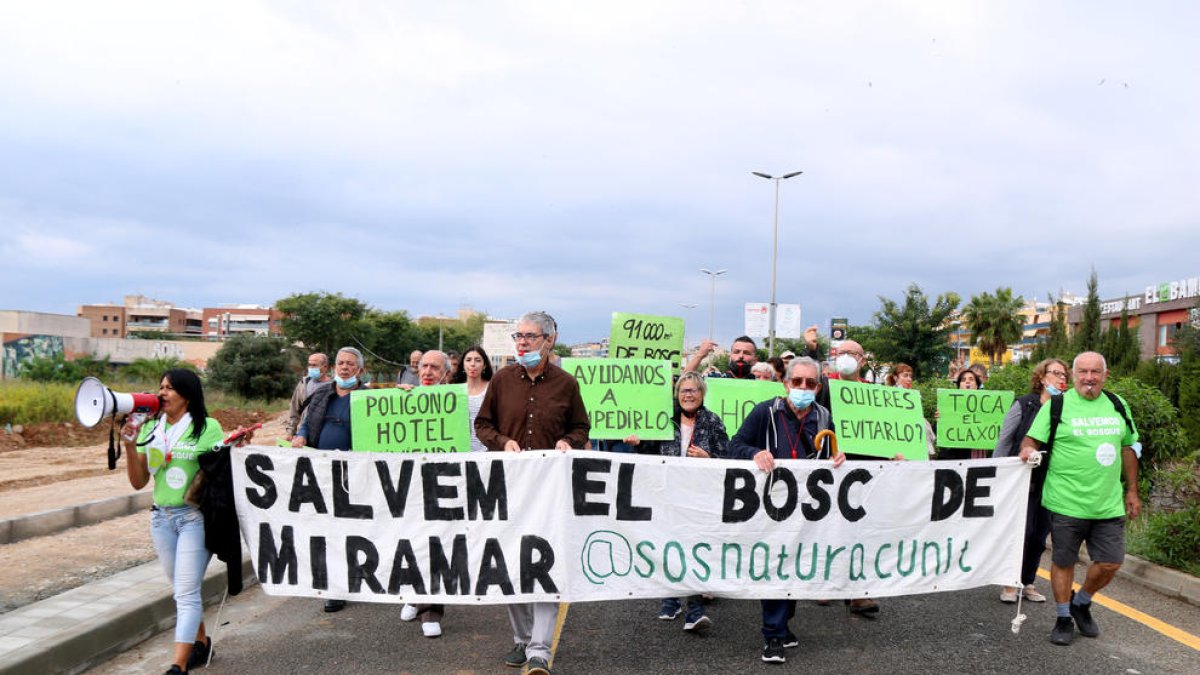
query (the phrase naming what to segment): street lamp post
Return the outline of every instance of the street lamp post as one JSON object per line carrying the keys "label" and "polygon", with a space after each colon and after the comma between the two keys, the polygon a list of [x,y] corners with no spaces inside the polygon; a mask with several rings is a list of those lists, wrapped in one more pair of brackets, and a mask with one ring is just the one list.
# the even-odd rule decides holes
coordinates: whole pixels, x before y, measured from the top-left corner
{"label": "street lamp post", "polygon": [[715,311],[715,285],[716,277],[726,273],[727,269],[721,269],[716,271],[712,271],[701,267],[700,271],[710,276],[711,283],[710,304],[710,323],[708,339],[711,341],[713,337],[713,331]]}
{"label": "street lamp post", "polygon": [[687,348],[686,337],[687,326],[690,321],[691,310],[695,309],[699,305],[696,303],[679,303],[681,307],[687,310],[686,315],[684,331],[684,337],[683,344],[685,353]]}
{"label": "street lamp post", "polygon": [[780,181],[801,175],[803,171],[796,171],[779,176],[774,176],[761,172],[752,172],[752,174],[775,182],[775,199],[772,259],[771,298],[769,312],[768,356],[773,358],[775,345],[777,312],[776,293],[777,265],[778,231],[779,199]]}

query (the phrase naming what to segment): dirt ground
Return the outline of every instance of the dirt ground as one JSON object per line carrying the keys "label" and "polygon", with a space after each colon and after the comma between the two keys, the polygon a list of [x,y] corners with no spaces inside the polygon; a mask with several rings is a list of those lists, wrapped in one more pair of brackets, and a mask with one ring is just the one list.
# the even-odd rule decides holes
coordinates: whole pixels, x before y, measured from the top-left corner
{"label": "dirt ground", "polygon": [[[22,431],[20,442],[0,443],[0,518],[8,518],[127,494],[131,491],[121,458],[115,471],[107,470],[107,430],[83,430],[77,425],[35,425]],[[61,533],[0,546],[0,614],[16,608],[155,559],[149,533],[148,514],[140,513]],[[212,413],[227,431],[262,420],[264,428],[256,433],[254,442],[269,445],[282,438],[285,413],[271,414],[223,409]],[[47,438],[61,445],[34,445]]]}

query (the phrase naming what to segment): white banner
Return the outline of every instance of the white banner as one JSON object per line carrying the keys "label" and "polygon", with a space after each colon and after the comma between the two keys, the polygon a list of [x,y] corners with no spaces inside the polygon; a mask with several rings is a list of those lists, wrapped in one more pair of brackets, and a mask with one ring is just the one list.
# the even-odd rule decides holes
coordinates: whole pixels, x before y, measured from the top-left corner
{"label": "white banner", "polygon": [[484,324],[481,345],[490,357],[516,357],[515,343],[511,337],[512,333],[516,332],[518,321],[508,321],[506,322],[488,322]]}
{"label": "white banner", "polygon": [[536,601],[584,601],[668,597],[705,592],[724,597],[817,599],[906,595],[993,585],[1018,586],[1029,469],[1015,458],[951,462],[862,462],[780,461],[770,477],[749,461],[644,456],[583,451],[406,455],[332,452],[251,446],[234,450],[234,483],[241,528],[263,588],[268,594],[340,598],[374,602],[502,603]]}

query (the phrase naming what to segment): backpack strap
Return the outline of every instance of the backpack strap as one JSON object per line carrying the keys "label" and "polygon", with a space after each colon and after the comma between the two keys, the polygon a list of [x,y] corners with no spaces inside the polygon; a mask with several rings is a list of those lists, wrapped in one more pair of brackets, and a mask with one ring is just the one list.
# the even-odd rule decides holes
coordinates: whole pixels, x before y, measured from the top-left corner
{"label": "backpack strap", "polygon": [[1124,404],[1116,394],[1107,390],[1102,390],[1102,391],[1110,401],[1125,423],[1127,431],[1132,433],[1133,427]]}
{"label": "backpack strap", "polygon": [[1042,449],[1045,453],[1043,457],[1042,466],[1047,468],[1051,457],[1051,450],[1056,437],[1057,429],[1062,421],[1063,401],[1063,395],[1059,394],[1051,397],[1050,402],[1050,424],[1047,440],[1043,445]]}

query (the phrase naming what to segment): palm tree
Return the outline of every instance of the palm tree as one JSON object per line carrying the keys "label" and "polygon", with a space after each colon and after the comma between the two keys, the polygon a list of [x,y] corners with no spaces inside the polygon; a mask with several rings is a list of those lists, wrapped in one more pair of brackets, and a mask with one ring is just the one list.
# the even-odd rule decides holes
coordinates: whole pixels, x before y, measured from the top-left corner
{"label": "palm tree", "polygon": [[990,357],[993,365],[1000,363],[1004,353],[1009,345],[1021,340],[1024,324],[1019,313],[1025,302],[1021,296],[1014,296],[1011,287],[996,288],[995,295],[985,293],[972,297],[969,303],[964,307],[963,316],[970,329],[977,346]]}

